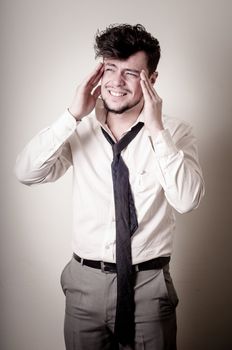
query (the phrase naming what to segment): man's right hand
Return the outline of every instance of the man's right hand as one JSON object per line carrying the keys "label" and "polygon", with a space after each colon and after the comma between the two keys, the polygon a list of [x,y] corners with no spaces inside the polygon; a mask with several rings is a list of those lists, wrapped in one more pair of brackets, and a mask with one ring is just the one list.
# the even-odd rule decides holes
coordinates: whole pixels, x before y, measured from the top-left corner
{"label": "man's right hand", "polygon": [[89,114],[94,108],[98,97],[99,97],[101,91],[101,87],[97,86],[102,76],[104,69],[104,63],[99,63],[95,69],[77,88],[76,92],[71,105],[68,109],[71,114],[77,119],[75,120],[81,120],[85,116]]}

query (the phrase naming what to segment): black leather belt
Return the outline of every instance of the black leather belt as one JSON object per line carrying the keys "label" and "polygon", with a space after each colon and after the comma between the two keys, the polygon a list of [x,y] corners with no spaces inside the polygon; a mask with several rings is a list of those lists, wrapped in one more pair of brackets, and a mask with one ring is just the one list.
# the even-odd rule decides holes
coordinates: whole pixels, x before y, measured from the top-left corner
{"label": "black leather belt", "polygon": [[[73,256],[75,260],[89,267],[95,268],[96,269],[100,269],[102,272],[107,273],[116,273],[117,271],[116,264],[107,262],[84,259],[83,259],[74,253],[73,252]],[[151,260],[149,260],[132,266],[135,272],[148,270],[157,269],[161,269],[170,262],[170,257],[159,257]]]}

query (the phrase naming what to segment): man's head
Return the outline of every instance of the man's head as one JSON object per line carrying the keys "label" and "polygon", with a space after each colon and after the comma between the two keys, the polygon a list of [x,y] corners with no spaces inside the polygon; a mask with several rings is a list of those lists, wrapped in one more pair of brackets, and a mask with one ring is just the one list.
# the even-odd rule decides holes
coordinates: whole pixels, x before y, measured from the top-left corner
{"label": "man's head", "polygon": [[140,24],[134,25],[134,26],[127,24],[121,24],[119,25],[112,25],[108,27],[102,32],[97,31],[95,46],[96,57],[111,58],[122,60],[124,60],[128,58],[132,55],[139,51],[143,51],[146,55],[147,59],[147,69],[150,76],[156,70],[160,57],[160,46],[158,40],[145,30],[145,28]]}
{"label": "man's head", "polygon": [[157,75],[156,70],[160,55],[160,48],[158,40],[148,33],[143,26],[139,25],[133,26],[126,24],[116,25],[108,27],[105,31],[97,33],[95,47],[96,57],[102,57],[104,64],[104,71],[101,83],[101,95],[106,109],[110,112],[117,114],[121,114],[132,110],[138,112],[143,104],[143,96],[140,83],[140,74],[143,69],[146,72],[152,84],[155,82]]}

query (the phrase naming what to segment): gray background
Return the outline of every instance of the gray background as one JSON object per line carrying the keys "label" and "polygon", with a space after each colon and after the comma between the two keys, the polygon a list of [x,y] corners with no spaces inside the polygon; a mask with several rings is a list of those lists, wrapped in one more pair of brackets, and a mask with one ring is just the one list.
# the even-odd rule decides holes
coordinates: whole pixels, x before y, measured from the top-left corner
{"label": "gray background", "polygon": [[2,0],[1,5],[1,140],[1,212],[0,279],[1,305],[0,311],[1,323],[0,348],[4,350],[64,350],[63,328],[64,298],[59,285],[59,279],[62,268],[71,256],[71,171],[56,183],[28,188],[18,183],[14,175],[13,169],[16,156],[23,146],[33,135],[56,119],[70,103],[77,85],[95,66],[93,40],[97,28],[102,29],[110,23],[141,23],[161,41],[162,57],[159,67],[159,76],[156,88],[163,100],[165,113],[184,119],[193,125],[199,144],[199,152],[206,183],[206,195],[199,209],[183,216],[177,215],[178,220],[172,264],[172,272],[180,299],[178,310],[178,341],[180,350],[227,350],[232,348],[231,327],[231,242],[231,135],[232,89],[231,70],[232,54],[231,23],[232,1],[219,1],[143,0],[93,1],[87,0],[80,2],[72,0]]}

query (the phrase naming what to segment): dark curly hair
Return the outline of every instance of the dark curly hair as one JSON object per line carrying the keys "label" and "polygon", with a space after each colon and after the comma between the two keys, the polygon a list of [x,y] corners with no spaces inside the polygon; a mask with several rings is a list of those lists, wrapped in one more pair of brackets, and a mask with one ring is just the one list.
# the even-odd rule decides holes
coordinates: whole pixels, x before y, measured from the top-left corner
{"label": "dark curly hair", "polygon": [[108,27],[103,31],[98,30],[95,38],[95,42],[94,49],[97,57],[122,59],[126,59],[139,51],[144,51],[147,56],[147,66],[150,75],[156,70],[160,57],[160,46],[158,40],[149,33],[146,30],[141,24],[132,25],[126,24],[113,24]]}

